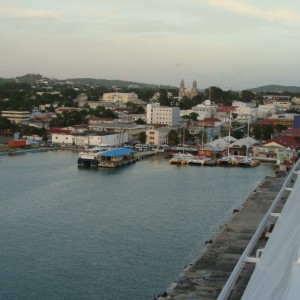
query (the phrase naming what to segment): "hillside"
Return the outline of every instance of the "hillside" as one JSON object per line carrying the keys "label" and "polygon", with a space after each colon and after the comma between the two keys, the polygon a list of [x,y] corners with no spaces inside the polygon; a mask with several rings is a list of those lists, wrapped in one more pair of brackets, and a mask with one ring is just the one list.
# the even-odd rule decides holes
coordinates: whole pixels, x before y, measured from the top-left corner
{"label": "hillside", "polygon": [[[39,74],[25,74],[27,75],[16,77],[15,80],[22,83],[34,84],[38,81],[45,80],[43,81],[51,82],[72,83],[82,85],[100,86],[107,87],[117,86],[123,88],[133,87],[142,88],[161,88],[165,89],[170,88],[176,88],[176,87],[165,85],[159,85],[144,83],[130,81],[116,80],[101,79],[89,78],[72,78],[59,80],[57,79],[50,79]],[[2,80],[5,81],[4,77]]]}
{"label": "hillside", "polygon": [[298,86],[286,86],[271,84],[273,85],[267,85],[255,88],[249,89],[252,91],[256,93],[272,92],[277,93],[289,92],[292,93],[300,93],[300,87]]}
{"label": "hillside", "polygon": [[150,84],[137,82],[130,81],[116,80],[101,79],[87,78],[71,78],[63,81],[67,81],[76,83],[93,85],[109,87],[113,86],[124,87],[130,87],[130,86],[135,87],[146,88],[144,87],[155,88],[159,87],[162,88],[172,88],[171,86],[161,85]]}

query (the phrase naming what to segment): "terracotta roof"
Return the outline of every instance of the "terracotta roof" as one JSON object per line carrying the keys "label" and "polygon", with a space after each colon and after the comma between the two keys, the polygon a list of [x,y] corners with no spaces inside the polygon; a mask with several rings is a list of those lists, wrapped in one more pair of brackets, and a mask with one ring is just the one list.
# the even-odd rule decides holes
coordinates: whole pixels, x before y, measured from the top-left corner
{"label": "terracotta roof", "polygon": [[61,127],[52,127],[48,129],[48,132],[52,134],[56,133],[69,134],[71,133],[71,130],[62,129]]}
{"label": "terracotta roof", "polygon": [[280,137],[270,140],[265,143],[262,144],[265,145],[269,144],[273,142],[278,144],[286,148],[295,148],[296,150],[300,150],[300,144],[296,139],[294,136],[284,136]]}
{"label": "terracotta roof", "polygon": [[282,134],[285,136],[300,136],[300,128],[292,128],[290,129],[289,129],[282,131]]}
{"label": "terracotta roof", "polygon": [[218,118],[205,118],[204,117],[203,122],[223,122]]}
{"label": "terracotta roof", "polygon": [[220,106],[217,108],[217,112],[231,112],[235,111],[237,107],[235,106]]}

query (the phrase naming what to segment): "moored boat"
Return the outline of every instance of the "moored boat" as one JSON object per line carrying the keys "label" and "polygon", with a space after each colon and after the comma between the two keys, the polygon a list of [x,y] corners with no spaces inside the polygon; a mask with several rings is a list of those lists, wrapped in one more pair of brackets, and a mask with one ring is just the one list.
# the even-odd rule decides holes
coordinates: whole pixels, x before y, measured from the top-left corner
{"label": "moored boat", "polygon": [[87,148],[86,146],[85,151],[79,152],[77,162],[78,166],[87,166],[96,167],[98,166],[98,162],[99,156],[100,154],[105,152],[111,149],[111,148],[103,146],[101,147]]}
{"label": "moored boat", "polygon": [[247,157],[240,159],[237,164],[239,165],[237,166],[246,167],[254,167],[259,165],[260,163],[261,162],[257,159],[255,159],[251,157]]}

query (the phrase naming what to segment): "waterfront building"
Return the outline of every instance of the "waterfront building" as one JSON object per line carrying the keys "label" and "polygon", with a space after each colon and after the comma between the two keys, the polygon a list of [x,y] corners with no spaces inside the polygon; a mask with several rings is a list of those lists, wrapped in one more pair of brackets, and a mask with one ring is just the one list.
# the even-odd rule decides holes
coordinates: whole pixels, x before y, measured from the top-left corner
{"label": "waterfront building", "polygon": [[251,137],[244,137],[246,138],[242,138],[232,143],[230,147],[230,153],[234,155],[246,155],[242,153],[241,152],[243,147],[246,147],[250,153],[253,147],[253,146],[258,144],[258,141],[254,139]]}
{"label": "waterfront building", "polygon": [[[299,152],[300,150],[300,144],[294,136],[283,136],[266,142],[259,146],[254,146],[253,149],[253,156],[266,160],[275,161],[279,158],[281,161],[288,160],[292,157],[295,152]],[[286,157],[285,155],[284,157],[284,153],[289,153]],[[279,156],[278,155],[279,152],[282,152]],[[283,150],[287,150],[283,153]]]}
{"label": "waterfront building", "polygon": [[21,111],[9,110],[5,110],[1,112],[2,117],[9,119],[12,122],[17,124],[21,123],[25,124],[29,122],[30,116],[30,112],[28,111]]}
{"label": "waterfront building", "polygon": [[128,141],[131,142],[138,142],[141,133],[145,133],[148,126],[144,125],[138,125],[134,123],[126,123],[128,124],[120,123],[112,123],[108,124],[102,123],[104,124],[91,124],[89,127],[90,130],[98,132],[120,133],[128,133]]}
{"label": "waterfront building", "polygon": [[237,139],[231,136],[226,136],[224,137],[223,137],[216,139],[215,140],[208,143],[208,145],[212,146],[221,147],[229,147],[227,146],[237,141]]}
{"label": "waterfront building", "polygon": [[51,142],[55,144],[67,145],[84,146],[98,146],[105,145],[114,146],[118,146],[125,143],[128,143],[128,133],[118,133],[112,134],[104,132],[90,133],[87,132],[83,133],[52,133],[51,138]]}
{"label": "waterfront building", "polygon": [[172,128],[168,126],[152,126],[146,130],[146,144],[148,145],[152,145],[159,146],[168,144],[168,135],[170,131]]}
{"label": "waterfront building", "polygon": [[180,116],[180,108],[178,107],[172,107],[160,106],[159,102],[154,104],[147,104],[147,124],[159,124],[166,125],[174,127],[179,126],[181,121]]}
{"label": "waterfront building", "polygon": [[185,87],[185,83],[183,79],[182,79],[180,83],[179,92],[179,99],[180,99],[184,97],[189,97],[187,98],[191,99],[199,94],[197,86],[197,83],[194,79],[191,90]]}

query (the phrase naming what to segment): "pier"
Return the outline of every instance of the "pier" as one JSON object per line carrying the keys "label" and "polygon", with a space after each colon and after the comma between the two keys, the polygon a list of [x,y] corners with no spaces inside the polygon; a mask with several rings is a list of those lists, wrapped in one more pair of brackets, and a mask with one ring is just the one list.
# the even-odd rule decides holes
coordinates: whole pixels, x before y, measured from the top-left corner
{"label": "pier", "polygon": [[276,223],[278,216],[282,210],[297,175],[292,171],[287,177],[266,177],[249,196],[241,206],[233,210],[231,218],[220,228],[219,232],[208,241],[196,259],[186,266],[183,271],[165,291],[155,298],[161,300],[166,299],[175,300],[198,299],[230,299],[237,300],[241,298],[258,260]]}

